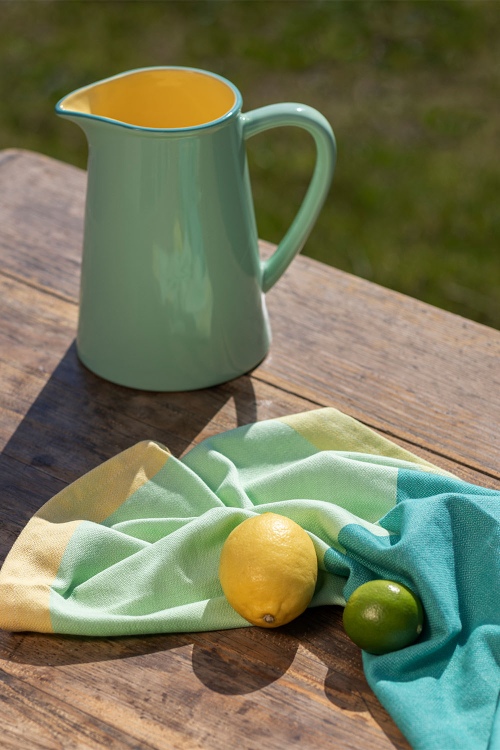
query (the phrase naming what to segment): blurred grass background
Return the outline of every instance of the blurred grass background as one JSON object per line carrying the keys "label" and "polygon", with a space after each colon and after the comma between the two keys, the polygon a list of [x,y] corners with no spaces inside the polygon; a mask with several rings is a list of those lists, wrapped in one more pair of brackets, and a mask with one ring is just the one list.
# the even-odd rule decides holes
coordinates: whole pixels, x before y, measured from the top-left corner
{"label": "blurred grass background", "polygon": [[[57,100],[77,87],[134,67],[175,64],[201,67],[228,77],[242,92],[245,110],[279,101],[300,101],[320,109],[330,121],[336,134],[339,151],[337,168],[330,196],[303,252],[324,262],[483,323],[500,329],[500,157],[500,3],[453,0],[408,1],[235,0],[166,2],[48,1],[0,1],[0,147],[30,148],[82,167],[86,164],[86,141],[78,128],[57,118],[52,111]],[[260,237],[277,243],[293,217],[308,184],[314,160],[311,137],[295,128],[262,134],[247,143]]]}

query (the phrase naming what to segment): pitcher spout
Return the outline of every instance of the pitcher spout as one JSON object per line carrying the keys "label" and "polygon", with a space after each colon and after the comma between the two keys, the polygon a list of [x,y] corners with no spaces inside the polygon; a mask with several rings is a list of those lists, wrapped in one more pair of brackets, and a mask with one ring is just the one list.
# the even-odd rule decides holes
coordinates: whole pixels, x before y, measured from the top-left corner
{"label": "pitcher spout", "polygon": [[80,124],[85,130],[85,122],[98,121],[135,130],[159,131],[200,129],[218,124],[237,114],[241,107],[241,96],[237,88],[221,77],[196,69],[165,66],[133,70],[97,82],[76,90],[61,99],[56,106],[56,114]]}

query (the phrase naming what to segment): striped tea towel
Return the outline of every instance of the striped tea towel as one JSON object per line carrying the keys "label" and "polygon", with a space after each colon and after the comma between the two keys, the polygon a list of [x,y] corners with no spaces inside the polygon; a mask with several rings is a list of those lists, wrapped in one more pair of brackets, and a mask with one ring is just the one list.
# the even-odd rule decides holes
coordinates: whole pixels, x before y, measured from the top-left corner
{"label": "striped tea towel", "polygon": [[242,427],[205,440],[179,461],[157,442],[142,442],[102,464],[60,492],[37,512],[17,539],[0,572],[0,626],[5,629],[102,636],[224,629],[249,625],[226,603],[217,576],[220,549],[231,530],[250,515],[271,511],[289,516],[307,530],[315,544],[319,565],[318,585],[311,605],[343,605],[356,587],[373,578],[389,578],[407,585],[421,597],[426,615],[424,633],[414,645],[380,657],[363,653],[364,670],[371,687],[416,750],[493,750],[500,747],[500,711],[497,706],[500,687],[500,492],[465,483],[409,453],[333,408],[319,410]]}

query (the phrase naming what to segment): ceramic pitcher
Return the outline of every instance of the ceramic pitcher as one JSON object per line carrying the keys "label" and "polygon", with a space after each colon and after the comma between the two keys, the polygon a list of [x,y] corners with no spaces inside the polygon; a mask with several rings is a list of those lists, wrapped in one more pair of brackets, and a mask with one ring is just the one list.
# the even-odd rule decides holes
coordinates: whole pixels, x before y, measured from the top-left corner
{"label": "ceramic pitcher", "polygon": [[[130,71],[78,89],[57,102],[56,113],[78,124],[85,132],[89,148],[88,174],[77,344],[79,358],[90,370],[113,382],[134,388],[158,391],[192,390],[214,385],[248,372],[267,355],[271,335],[264,297],[302,247],[316,219],[329,189],[335,162],[335,139],[326,118],[309,106],[285,102],[242,113],[242,96],[231,82],[213,73],[189,68],[157,67]],[[245,149],[245,140],[265,129],[287,125],[303,127],[316,140],[317,158],[310,186],[293,223],[271,258],[261,261]]]}

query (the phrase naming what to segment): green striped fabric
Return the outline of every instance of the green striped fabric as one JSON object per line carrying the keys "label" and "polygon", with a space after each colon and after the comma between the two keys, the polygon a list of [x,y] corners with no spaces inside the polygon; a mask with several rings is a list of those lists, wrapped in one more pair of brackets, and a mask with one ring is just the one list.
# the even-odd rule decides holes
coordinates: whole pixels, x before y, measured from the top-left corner
{"label": "green striped fabric", "polygon": [[222,545],[233,528],[250,516],[272,510],[292,518],[309,532],[316,549],[320,574],[312,605],[343,605],[354,589],[369,579],[388,578],[402,582],[420,594],[426,614],[424,633],[413,646],[382,656],[362,655],[368,682],[416,749],[492,750],[498,731],[497,703],[500,687],[499,527],[500,494],[462,481],[409,453],[334,408],[319,410],[242,427],[203,441],[180,460],[156,442],[139,443],[88,473],[50,500],[26,525],[0,571],[0,627],[10,629],[98,636],[226,629],[249,626],[227,603],[216,575]]}

